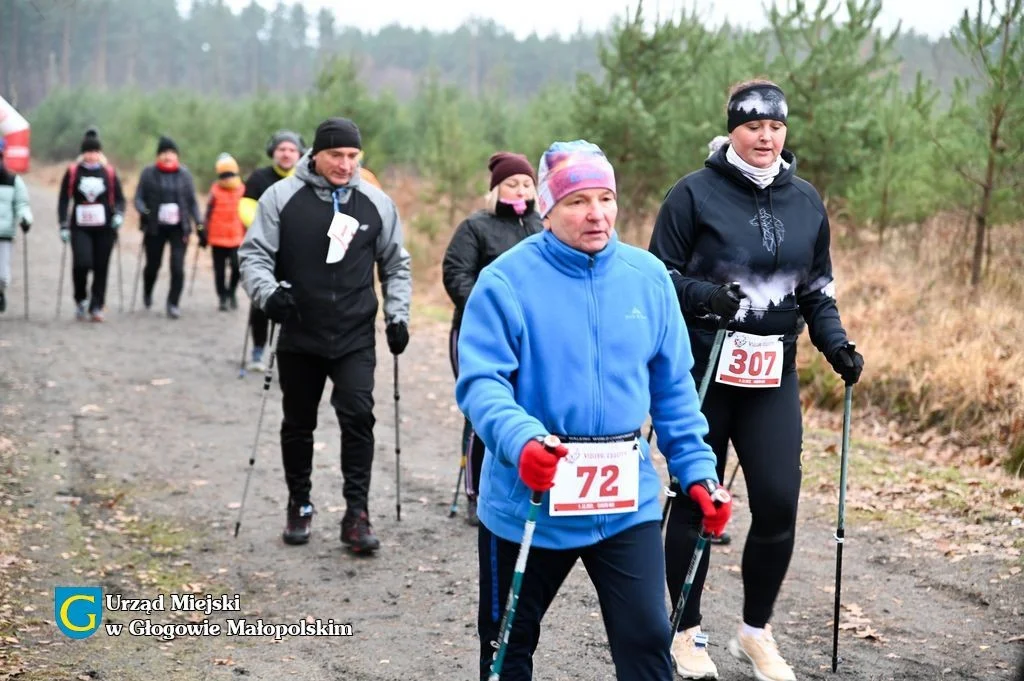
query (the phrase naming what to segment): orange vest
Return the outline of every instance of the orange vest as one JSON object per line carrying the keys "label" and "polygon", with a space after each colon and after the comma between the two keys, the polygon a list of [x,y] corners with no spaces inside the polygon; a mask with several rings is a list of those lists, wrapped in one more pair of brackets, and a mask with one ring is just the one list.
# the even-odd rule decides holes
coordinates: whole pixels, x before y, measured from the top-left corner
{"label": "orange vest", "polygon": [[232,189],[226,188],[215,182],[210,188],[210,198],[213,202],[213,208],[206,226],[208,242],[212,246],[231,248],[241,246],[245,233],[245,228],[238,214],[238,205],[245,191],[244,183]]}

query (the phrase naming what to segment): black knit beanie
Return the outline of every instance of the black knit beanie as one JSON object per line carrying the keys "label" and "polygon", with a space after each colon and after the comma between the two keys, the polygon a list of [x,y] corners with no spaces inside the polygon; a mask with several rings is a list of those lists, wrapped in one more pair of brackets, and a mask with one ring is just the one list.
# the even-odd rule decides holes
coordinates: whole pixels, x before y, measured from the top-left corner
{"label": "black knit beanie", "polygon": [[362,149],[360,131],[354,122],[349,119],[337,117],[325,120],[317,128],[311,153],[315,154],[324,149],[343,147]]}
{"label": "black knit beanie", "polygon": [[102,146],[98,135],[98,131],[94,128],[90,128],[85,133],[80,146],[80,150],[82,153],[94,151],[102,151]]}
{"label": "black knit beanie", "polygon": [[157,155],[159,155],[165,151],[171,151],[178,152],[178,148],[173,139],[166,136],[161,136],[158,143],[157,150]]}

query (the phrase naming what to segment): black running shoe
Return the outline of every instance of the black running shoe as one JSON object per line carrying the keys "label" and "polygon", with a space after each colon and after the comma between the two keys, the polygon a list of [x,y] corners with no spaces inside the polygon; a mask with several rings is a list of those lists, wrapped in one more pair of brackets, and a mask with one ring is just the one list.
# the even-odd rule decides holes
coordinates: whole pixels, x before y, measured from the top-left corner
{"label": "black running shoe", "polygon": [[309,503],[299,505],[289,503],[287,514],[286,526],[282,536],[285,544],[298,545],[308,543],[310,536],[311,521],[314,514],[314,506]]}
{"label": "black running shoe", "polygon": [[380,543],[375,535],[368,517],[367,511],[363,510],[356,511],[348,510],[343,518],[341,525],[341,542],[349,547],[352,552],[369,554],[379,549]]}

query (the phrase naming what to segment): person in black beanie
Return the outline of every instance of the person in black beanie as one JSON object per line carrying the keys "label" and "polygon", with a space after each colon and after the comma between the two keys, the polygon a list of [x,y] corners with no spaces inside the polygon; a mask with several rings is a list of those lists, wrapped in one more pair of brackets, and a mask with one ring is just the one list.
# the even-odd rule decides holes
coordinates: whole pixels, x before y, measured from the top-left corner
{"label": "person in black beanie", "polygon": [[363,145],[358,127],[346,118],[330,118],[318,126],[312,149],[301,158],[293,175],[270,186],[260,197],[255,217],[239,250],[243,284],[248,295],[281,329],[276,349],[284,415],[281,428],[281,450],[289,495],[283,539],[288,544],[308,543],[314,508],[310,496],[313,449],[318,407],[327,377],[333,384],[331,402],[341,427],[341,464],[347,510],[341,524],[341,541],[356,553],[373,553],[381,546],[369,520],[368,501],[374,449],[374,419],[375,319],[379,305],[373,282],[373,268],[377,267],[382,286],[388,348],[396,356],[407,346],[411,290],[410,256],[404,248],[401,223],[395,203],[381,189],[361,180],[359,165]]}
{"label": "person in black beanie", "polygon": [[[508,152],[496,152],[489,159],[490,189],[485,198],[485,207],[471,214],[455,229],[443,260],[443,284],[455,307],[449,339],[449,355],[453,371],[458,378],[458,339],[462,316],[471,291],[482,269],[523,239],[543,230],[543,224],[535,209],[536,189],[536,174],[528,159],[524,155]],[[460,457],[465,456],[466,466],[467,524],[478,525],[476,512],[480,478],[485,451],[483,441],[477,436],[466,417],[463,428]]]}
{"label": "person in black beanie", "polygon": [[[58,221],[61,239],[66,243],[71,242],[73,291],[78,321],[103,322],[109,260],[123,222],[125,199],[119,177],[114,167],[107,162],[97,130],[92,127],[86,131],[80,146],[81,153],[76,162],[70,164],[62,179],[58,203]],[[88,291],[88,275],[93,272],[92,291]]]}
{"label": "person in black beanie", "polygon": [[[283,129],[274,132],[268,141],[265,151],[272,164],[255,169],[245,181],[245,191],[238,207],[239,217],[247,230],[255,218],[259,198],[273,184],[293,174],[297,163],[306,147],[305,141],[297,132]],[[268,337],[269,322],[262,310],[256,305],[250,305],[249,322],[252,339],[251,359],[246,368],[251,371],[265,371],[264,353]]]}
{"label": "person in black beanie", "polygon": [[165,244],[170,244],[171,281],[165,311],[172,320],[180,317],[179,301],[184,284],[184,258],[193,222],[197,231],[204,229],[191,173],[186,166],[180,164],[177,145],[170,137],[161,136],[158,143],[156,163],[143,169],[138,182],[134,203],[141,216],[140,224],[144,232],[146,262],[143,274],[143,303],[147,310],[151,308],[153,288],[159,271]]}
{"label": "person in black beanie", "polygon": [[[727,445],[731,441],[744,472],[752,522],[741,559],[744,597],[741,627],[727,645],[731,655],[752,665],[755,676],[765,681],[794,681],[795,675],[780,653],[769,622],[793,553],[801,478],[802,421],[796,355],[801,319],[805,320],[811,340],[847,386],[857,383],[865,362],[841,325],[832,270],[828,214],[816,189],[796,174],[797,158],[785,147],[789,109],[782,89],[768,80],[752,80],[734,85],[725,104],[728,141],[704,161],[704,167],[681,178],[666,196],[655,222],[649,249],[668,267],[691,340],[694,379],[699,382],[711,360],[711,350],[718,326],[725,320],[729,328],[702,409],[710,429],[705,439],[716,454],[719,480],[725,473]],[[701,595],[711,552],[706,550],[689,593],[671,650],[677,673],[684,678],[717,678],[717,669],[708,654],[708,639],[701,629]],[[672,602],[677,603],[701,523],[701,510],[680,493],[668,520],[665,541],[666,572]]]}

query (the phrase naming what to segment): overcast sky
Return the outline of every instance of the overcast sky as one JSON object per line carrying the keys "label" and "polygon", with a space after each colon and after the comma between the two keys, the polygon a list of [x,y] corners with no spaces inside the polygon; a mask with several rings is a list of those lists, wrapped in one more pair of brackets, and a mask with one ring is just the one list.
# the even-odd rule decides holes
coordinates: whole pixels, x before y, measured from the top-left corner
{"label": "overcast sky", "polygon": [[[585,31],[601,30],[607,27],[612,18],[636,6],[635,0],[519,0],[482,3],[477,0],[304,0],[303,4],[314,14],[323,6],[333,9],[339,25],[348,25],[371,31],[396,22],[405,26],[435,30],[452,30],[472,16],[490,18],[522,38],[534,32],[543,37],[553,34],[570,35],[581,23]],[[904,29],[911,28],[934,38],[946,34],[968,7],[977,7],[977,1],[959,0],[884,0],[880,20],[882,27],[891,28],[902,20]],[[726,20],[735,25],[756,28],[763,28],[765,14],[761,0],[648,0],[644,4],[646,14],[652,16],[659,11],[663,17],[685,7],[694,7],[710,23],[716,25]],[[236,12],[248,4],[249,0],[225,0]],[[256,0],[268,10],[276,5],[276,0]],[[191,5],[190,0],[178,0],[185,6]],[[816,0],[807,0],[807,5],[816,6]],[[779,0],[780,8],[786,5],[785,0]]]}

